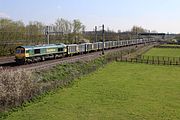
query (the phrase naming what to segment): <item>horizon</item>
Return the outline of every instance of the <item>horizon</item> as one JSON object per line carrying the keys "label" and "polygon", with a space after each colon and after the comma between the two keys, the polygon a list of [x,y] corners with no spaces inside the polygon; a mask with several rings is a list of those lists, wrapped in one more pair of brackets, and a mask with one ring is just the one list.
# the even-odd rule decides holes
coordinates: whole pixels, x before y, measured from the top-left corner
{"label": "horizon", "polygon": [[38,21],[43,23],[47,25],[53,24],[59,18],[63,18],[68,20],[79,19],[86,27],[86,31],[92,31],[94,28],[94,26],[99,26],[104,24],[106,29],[108,28],[111,30],[118,31],[116,30],[126,31],[130,30],[134,26],[140,26],[151,31],[154,30],[161,33],[180,33],[179,29],[180,27],[180,16],[177,15],[177,12],[180,11],[179,5],[180,1],[176,0],[166,0],[165,2],[162,0],[154,0],[148,1],[138,0],[134,1],[130,0],[122,1],[124,0],[112,0],[114,1],[106,0],[97,0],[99,1],[91,0],[86,1],[80,0],[75,1],[69,0],[52,0],[51,2],[47,0],[41,0],[37,1],[33,0],[28,0],[24,1],[20,0],[14,0],[13,2],[9,0],[0,0],[1,4],[0,5],[0,17],[7,18],[15,21],[20,20],[26,24],[31,21]]}

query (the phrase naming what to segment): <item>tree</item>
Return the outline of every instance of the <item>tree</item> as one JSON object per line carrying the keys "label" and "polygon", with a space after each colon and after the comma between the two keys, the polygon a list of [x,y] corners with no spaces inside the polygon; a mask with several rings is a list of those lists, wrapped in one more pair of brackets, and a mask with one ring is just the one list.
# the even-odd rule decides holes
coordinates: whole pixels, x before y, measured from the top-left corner
{"label": "tree", "polygon": [[69,21],[62,18],[61,19],[57,19],[55,23],[55,31],[58,32],[62,32],[66,34],[70,33],[72,30],[72,23]]}
{"label": "tree", "polygon": [[147,32],[147,30],[141,27],[137,26],[133,26],[131,30],[131,32],[135,34]]}
{"label": "tree", "polygon": [[78,34],[76,33],[81,33],[82,31],[83,26],[80,20],[76,19],[74,20],[73,21],[73,33]]}
{"label": "tree", "polygon": [[23,22],[21,21],[13,21],[9,19],[2,18],[1,20],[0,18],[0,38],[1,44],[0,49],[3,49],[0,52],[0,54],[4,54],[13,53],[14,48],[18,45],[17,42],[19,40],[20,40],[24,39],[25,27]]}
{"label": "tree", "polygon": [[26,27],[26,36],[27,36],[30,43],[33,44],[37,44],[43,42],[41,36],[42,35],[44,34],[44,30],[45,26],[40,22],[36,21],[33,21],[29,22],[29,23]]}
{"label": "tree", "polygon": [[85,25],[82,25],[82,31],[84,34],[86,27]]}
{"label": "tree", "polygon": [[[3,55],[11,53],[14,51],[15,47],[19,46],[20,45],[31,45],[47,43],[45,40],[46,40],[45,32],[46,26],[40,22],[38,21],[32,21],[27,25],[26,25],[21,21],[15,21],[5,18],[0,18],[0,55]],[[81,21],[77,19],[72,21],[72,22],[68,20],[61,18],[60,18],[56,20],[55,24],[52,24],[51,28],[51,32],[55,32],[54,33],[50,35],[51,43],[61,43],[59,42],[66,43],[74,43],[74,41],[78,42],[82,37],[83,40],[83,37],[82,32],[85,31],[85,27],[81,22]],[[61,33],[59,32],[63,32],[63,34]]]}
{"label": "tree", "polygon": [[74,39],[73,43],[76,43],[80,42],[80,38],[82,38],[82,32],[86,31],[85,30],[85,25],[83,25],[81,21],[77,19],[73,20],[72,26],[73,30],[73,35]]}

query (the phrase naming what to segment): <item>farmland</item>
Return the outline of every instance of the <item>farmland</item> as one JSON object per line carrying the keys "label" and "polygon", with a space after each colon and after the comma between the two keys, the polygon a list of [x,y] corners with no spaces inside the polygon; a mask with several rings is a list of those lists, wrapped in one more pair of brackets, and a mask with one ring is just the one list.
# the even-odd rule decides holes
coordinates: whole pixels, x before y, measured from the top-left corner
{"label": "farmland", "polygon": [[150,50],[143,55],[148,56],[159,56],[174,57],[180,57],[180,49],[168,48],[154,48]]}
{"label": "farmland", "polygon": [[175,65],[179,65],[180,63],[180,49],[178,48],[154,48],[152,49],[151,49],[147,52],[141,56],[141,59],[148,63],[151,62],[155,63],[156,64],[162,64],[173,65],[171,64]]}
{"label": "farmland", "polygon": [[179,67],[165,66],[156,66],[140,64],[135,64],[115,62],[110,64],[92,74],[86,76],[79,79],[71,86],[67,88],[59,89],[55,93],[51,93],[40,99],[34,102],[26,104],[25,107],[15,112],[13,112],[6,118],[9,120],[24,120],[28,119],[32,120],[36,119],[40,120],[49,119],[53,120],[66,119],[83,119],[104,119],[117,119],[117,120],[121,119],[128,120],[126,119],[137,120],[144,119],[148,120],[153,119],[161,120],[168,119],[180,119],[180,80]]}

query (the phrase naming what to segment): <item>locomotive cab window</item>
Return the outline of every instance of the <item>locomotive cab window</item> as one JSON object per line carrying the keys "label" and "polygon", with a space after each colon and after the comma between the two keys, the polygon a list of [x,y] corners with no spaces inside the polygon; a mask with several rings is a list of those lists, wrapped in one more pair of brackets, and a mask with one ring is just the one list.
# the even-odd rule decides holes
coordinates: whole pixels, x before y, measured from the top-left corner
{"label": "locomotive cab window", "polygon": [[26,51],[22,48],[17,48],[16,50],[16,54],[26,53],[24,52]]}
{"label": "locomotive cab window", "polygon": [[21,49],[21,53],[25,53],[25,50],[23,49]]}
{"label": "locomotive cab window", "polygon": [[34,54],[40,54],[40,49],[35,49],[34,52]]}
{"label": "locomotive cab window", "polygon": [[29,50],[27,50],[26,53],[29,53]]}
{"label": "locomotive cab window", "polygon": [[65,49],[61,48],[58,48],[58,52],[63,51]]}
{"label": "locomotive cab window", "polygon": [[18,48],[16,51],[16,54],[20,54],[21,52],[20,48],[19,50]]}

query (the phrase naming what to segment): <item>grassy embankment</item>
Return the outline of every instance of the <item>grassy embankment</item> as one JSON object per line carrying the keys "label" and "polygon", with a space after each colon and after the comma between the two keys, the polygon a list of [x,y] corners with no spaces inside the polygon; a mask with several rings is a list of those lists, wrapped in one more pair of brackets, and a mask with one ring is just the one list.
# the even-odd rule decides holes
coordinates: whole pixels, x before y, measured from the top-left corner
{"label": "grassy embankment", "polygon": [[93,119],[117,119],[117,120],[121,119],[128,120],[128,119],[137,120],[143,119],[150,120],[179,119],[180,119],[180,80],[179,67],[163,66],[156,66],[140,64],[120,63],[115,62],[108,65],[103,69],[101,69],[91,74],[76,80],[73,85],[67,88],[57,90],[55,93],[50,94],[36,102],[27,104],[26,106],[18,111],[14,112],[7,117],[8,120],[24,120],[28,119],[33,120],[37,119],[40,120],[48,119],[55,120],[76,119],[80,120],[89,119],[95,120]]}

